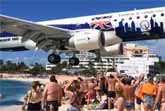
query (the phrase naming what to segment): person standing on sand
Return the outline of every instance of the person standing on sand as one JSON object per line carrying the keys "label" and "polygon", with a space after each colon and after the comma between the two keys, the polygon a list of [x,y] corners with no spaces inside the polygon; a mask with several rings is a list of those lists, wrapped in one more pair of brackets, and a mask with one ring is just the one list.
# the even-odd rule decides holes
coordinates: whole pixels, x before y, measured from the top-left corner
{"label": "person standing on sand", "polygon": [[121,80],[117,77],[118,72],[116,70],[117,74],[114,74],[113,73],[114,78],[118,81],[119,85],[122,87],[124,96],[124,106],[126,110],[127,111],[135,111],[135,103],[134,102],[135,98],[135,94],[134,96],[136,86],[140,83],[141,79],[142,81],[144,77],[144,74],[141,74],[138,79],[139,80],[136,80],[135,84],[131,85],[131,79],[130,78],[126,78],[125,80],[125,84],[123,84]]}
{"label": "person standing on sand", "polygon": [[107,83],[108,92],[107,90],[108,104],[108,109],[113,109],[114,107],[113,103],[115,102],[113,102],[116,96],[115,89],[115,85],[116,81],[112,74],[110,74],[107,79],[106,81]]}
{"label": "person standing on sand", "polygon": [[[124,111],[124,97],[123,90],[119,83],[117,82],[116,81],[115,88],[116,96],[116,100],[114,104],[114,105],[117,110],[118,111]],[[122,81],[124,84],[123,80]],[[121,77],[120,79],[122,79]]]}
{"label": "person standing on sand", "polygon": [[96,98],[96,93],[95,86],[96,86],[93,80],[90,80],[88,84],[88,90],[86,95],[87,97],[87,105],[88,105],[94,102]]}
{"label": "person standing on sand", "polygon": [[[39,89],[38,87],[39,87],[38,81],[34,81],[33,83],[32,81],[32,89],[29,91],[28,92],[26,96],[24,98],[26,102],[24,103],[27,104],[27,111],[41,111],[41,103],[42,93]],[[23,104],[23,110],[24,108],[25,104],[24,106]]]}
{"label": "person standing on sand", "polygon": [[80,111],[81,110],[80,106],[81,102],[80,97],[81,99],[80,94],[80,90],[79,92],[80,86],[80,85],[78,81],[76,80],[74,80],[70,82],[65,88],[65,92],[68,97],[69,97],[70,103],[69,108],[68,106],[67,111]]}
{"label": "person standing on sand", "polygon": [[153,111],[152,108],[153,104],[154,106],[154,101],[157,94],[157,87],[153,82],[153,76],[152,76],[148,74],[147,76],[148,80],[147,82],[142,85],[141,91],[143,98],[144,107],[144,111]]}
{"label": "person standing on sand", "polygon": [[42,104],[42,108],[44,108],[45,105],[46,107],[46,111],[58,111],[58,107],[61,105],[61,101],[63,94],[63,92],[61,86],[58,84],[56,79],[54,75],[53,74],[50,78],[50,82],[46,84],[46,85],[43,92]]}
{"label": "person standing on sand", "polygon": [[156,106],[160,100],[161,106],[161,110],[159,111],[165,111],[165,77],[164,75],[161,79],[161,82],[158,87],[158,91],[155,101],[153,108],[155,111]]}

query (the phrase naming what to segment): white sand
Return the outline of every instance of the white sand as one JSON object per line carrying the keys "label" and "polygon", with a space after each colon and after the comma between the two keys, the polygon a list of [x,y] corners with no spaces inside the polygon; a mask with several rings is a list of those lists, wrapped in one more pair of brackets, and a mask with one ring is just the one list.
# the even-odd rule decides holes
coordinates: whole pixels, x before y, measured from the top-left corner
{"label": "white sand", "polygon": [[11,105],[13,106],[0,107],[0,111],[23,111],[21,109],[21,105]]}

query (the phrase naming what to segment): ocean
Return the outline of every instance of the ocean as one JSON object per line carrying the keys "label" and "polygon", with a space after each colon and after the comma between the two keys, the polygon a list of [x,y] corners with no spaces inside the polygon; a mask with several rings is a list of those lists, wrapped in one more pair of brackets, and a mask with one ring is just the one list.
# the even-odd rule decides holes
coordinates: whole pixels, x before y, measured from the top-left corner
{"label": "ocean", "polygon": [[31,84],[27,82],[18,81],[12,80],[0,80],[0,95],[2,95],[1,99],[0,100],[0,107],[2,106],[17,105],[21,104],[23,103],[23,99],[22,98],[24,97],[28,90],[30,90],[31,86]]}

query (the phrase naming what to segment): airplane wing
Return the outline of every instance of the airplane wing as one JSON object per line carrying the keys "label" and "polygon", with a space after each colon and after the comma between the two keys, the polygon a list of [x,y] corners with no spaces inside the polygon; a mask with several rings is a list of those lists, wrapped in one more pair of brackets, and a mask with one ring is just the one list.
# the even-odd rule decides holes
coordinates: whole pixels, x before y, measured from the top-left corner
{"label": "airplane wing", "polygon": [[52,49],[56,49],[55,48],[59,46],[57,46],[59,41],[62,40],[68,39],[70,36],[69,30],[67,30],[60,28],[48,26],[43,25],[39,24],[29,21],[20,19],[7,16],[3,15],[0,15],[0,32],[9,32],[16,35],[21,36],[23,37],[22,41],[25,41],[29,39],[34,40],[32,41],[36,42],[38,48],[47,51]]}

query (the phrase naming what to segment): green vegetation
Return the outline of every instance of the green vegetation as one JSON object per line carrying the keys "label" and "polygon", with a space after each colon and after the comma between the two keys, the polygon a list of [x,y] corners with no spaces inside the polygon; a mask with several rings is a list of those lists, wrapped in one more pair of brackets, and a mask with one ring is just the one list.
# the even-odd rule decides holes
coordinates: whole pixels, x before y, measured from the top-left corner
{"label": "green vegetation", "polygon": [[[15,62],[10,61],[6,61],[0,60],[0,73],[22,73],[27,74],[25,73],[32,74],[34,76],[36,76],[38,74],[46,74],[44,73],[51,74],[68,74],[73,72],[69,72],[68,68],[69,69],[72,69],[72,66],[68,65],[68,63],[66,61],[56,65],[56,67],[53,67],[52,70],[48,70],[48,72],[43,65],[38,63],[33,64],[29,66],[30,65],[28,65],[23,62],[13,63]],[[89,64],[88,68],[86,68],[81,65],[80,66],[80,70],[77,70],[73,73],[75,74],[79,74],[85,76],[94,76],[96,75],[96,71],[92,62],[89,62]]]}
{"label": "green vegetation", "polygon": [[55,68],[54,66],[51,71],[48,72],[54,74],[59,74],[63,72],[62,70],[67,67],[67,62],[62,62],[64,63],[57,64]]}
{"label": "green vegetation", "polygon": [[161,62],[156,63],[156,68],[160,74],[165,74],[165,61],[161,61]]}
{"label": "green vegetation", "polygon": [[5,61],[1,60],[0,61],[0,70],[1,74],[3,72],[10,72],[8,73],[13,72],[23,72],[27,70],[28,68],[28,66],[23,62],[14,63],[10,61],[3,62]]}
{"label": "green vegetation", "polygon": [[35,64],[31,69],[30,68],[28,72],[32,74],[33,76],[39,74],[41,74],[45,72],[45,67],[42,66],[42,64],[35,63]]}
{"label": "green vegetation", "polygon": [[87,76],[96,76],[96,70],[93,66],[95,65],[91,62],[89,62],[88,68],[86,68],[82,66],[80,66],[80,69],[83,69],[80,71],[80,75]]}
{"label": "green vegetation", "polygon": [[[32,65],[29,66],[23,62],[13,63],[15,62],[10,61],[6,61],[0,60],[0,73],[29,73],[33,75],[34,76],[38,74],[46,74],[44,73],[53,74],[69,74],[69,70],[67,69],[71,69],[73,68],[69,65],[68,65],[66,61],[56,65],[57,66],[51,69],[53,70],[47,71],[46,72],[45,66],[41,65],[43,64],[36,63]],[[79,70],[76,71],[75,74],[79,74],[85,76],[96,76],[96,72],[97,72],[95,68],[93,66],[95,65],[91,62],[90,61],[88,67],[85,67],[81,65],[80,66]],[[156,65],[155,69],[156,69],[158,73],[163,74],[165,74],[165,61],[162,61],[155,64]]]}

